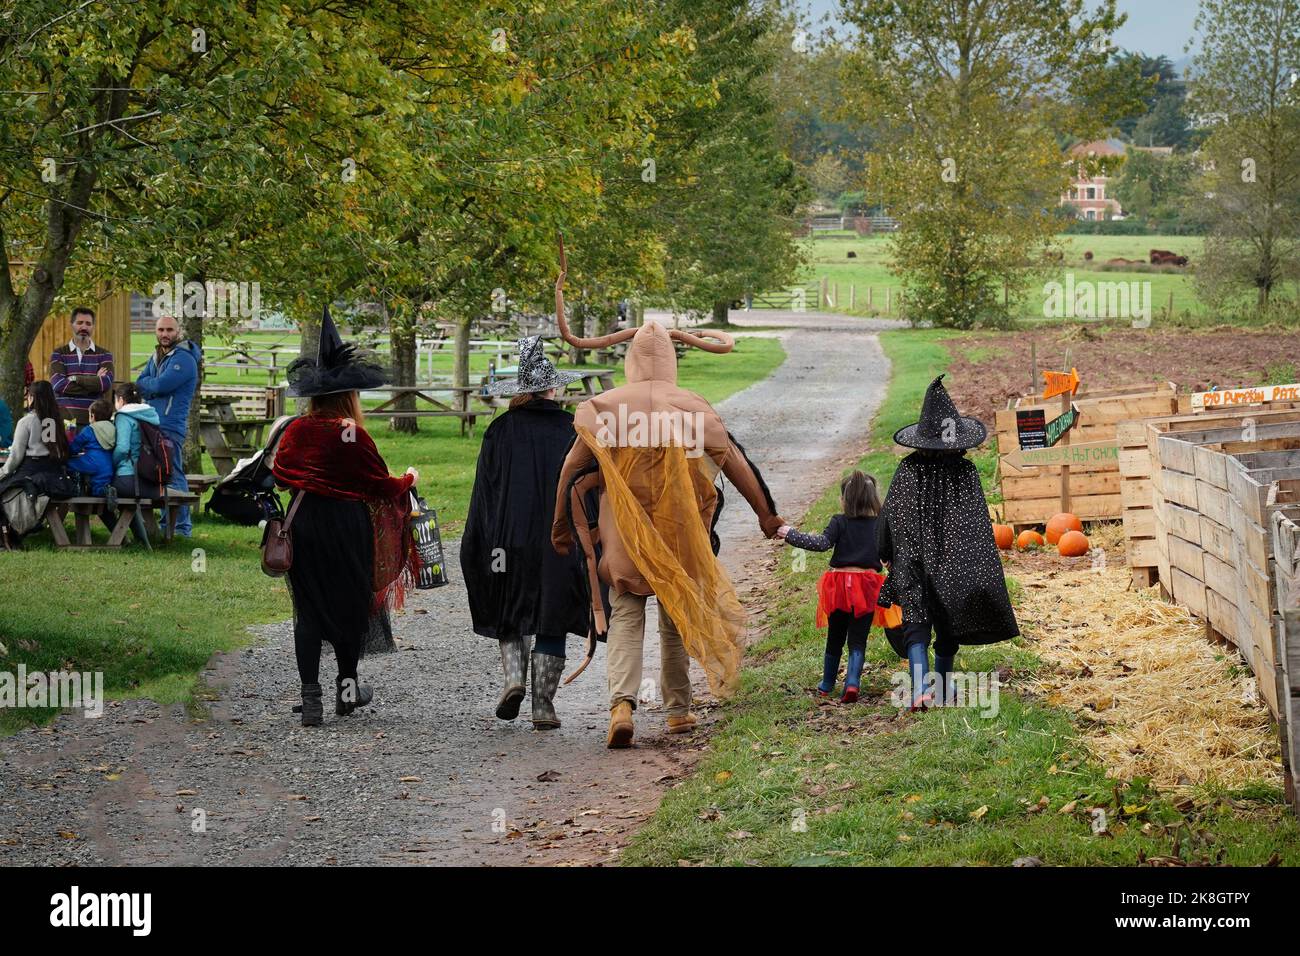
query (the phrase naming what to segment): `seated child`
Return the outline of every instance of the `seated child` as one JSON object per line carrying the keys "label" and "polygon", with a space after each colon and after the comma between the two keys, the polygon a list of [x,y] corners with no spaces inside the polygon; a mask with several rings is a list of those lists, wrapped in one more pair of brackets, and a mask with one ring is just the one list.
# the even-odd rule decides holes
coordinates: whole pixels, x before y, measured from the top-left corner
{"label": "seated child", "polygon": [[112,407],[106,399],[101,398],[92,403],[89,410],[89,424],[81,429],[69,446],[68,470],[74,474],[82,476],[90,494],[96,496],[103,496],[110,485],[113,470],[112,453],[116,443],[116,428],[112,420]]}
{"label": "seated child", "polygon": [[787,525],[778,529],[777,535],[792,546],[811,551],[825,551],[834,548],[829,567],[820,580],[816,625],[828,628],[822,680],[816,690],[824,698],[832,693],[838,672],[842,649],[847,639],[849,652],[842,703],[857,701],[868,635],[875,616],[877,597],[885,579],[877,552],[877,519],[881,506],[875,478],[855,470],[841,481],[842,513],[833,516],[822,534],[803,533]]}

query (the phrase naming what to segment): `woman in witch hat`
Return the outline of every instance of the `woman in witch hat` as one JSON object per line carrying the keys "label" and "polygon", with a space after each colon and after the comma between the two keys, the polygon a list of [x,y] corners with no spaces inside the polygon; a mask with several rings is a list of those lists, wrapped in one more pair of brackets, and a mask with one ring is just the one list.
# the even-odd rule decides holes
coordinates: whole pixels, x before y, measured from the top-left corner
{"label": "woman in witch hat", "polygon": [[901,605],[903,626],[885,630],[893,649],[910,663],[914,711],[934,701],[926,691],[930,637],[933,630],[935,682],[944,689],[942,703],[951,701],[950,677],[957,646],[996,643],[1019,634],[978,471],[964,452],[983,443],[988,433],[979,419],[960,415],[938,376],[928,387],[919,421],[896,432],[894,443],[917,450],[902,460],[889,488],[878,526],[878,556],[891,566],[879,599],[881,606]]}
{"label": "woman in witch hat", "polygon": [[541,337],[519,338],[520,357],[517,376],[488,386],[490,395],[513,396],[508,410],[493,420],[484,435],[459,555],[475,633],[499,642],[505,683],[495,710],[501,720],[515,719],[525,693],[529,661],[528,638],[536,637],[532,649],[532,721],[535,729],[552,729],[561,726],[553,704],[565,660],[567,634],[588,634],[587,598],[579,555],[559,556],[550,542],[550,527],[560,470],[574,437],[573,417],[554,400],[558,389],[581,377],[576,373],[558,371],[545,356]]}
{"label": "woman in witch hat", "polygon": [[278,483],[296,490],[289,508],[294,561],[287,575],[294,608],[295,651],[302,687],[302,725],[315,727],[323,722],[323,705],[319,674],[321,641],[332,644],[338,662],[334,711],[341,716],[372,701],[372,689],[358,683],[357,665],[373,618],[390,604],[400,605],[405,588],[412,584],[418,560],[406,528],[410,508],[409,493],[419,474],[412,467],[400,478],[393,477],[364,426],[359,391],[384,385],[388,379],[381,368],[341,338],[326,307],[323,316],[317,357],[296,359],[286,370],[291,394],[310,399],[308,413],[289,424],[280,439],[272,469]]}

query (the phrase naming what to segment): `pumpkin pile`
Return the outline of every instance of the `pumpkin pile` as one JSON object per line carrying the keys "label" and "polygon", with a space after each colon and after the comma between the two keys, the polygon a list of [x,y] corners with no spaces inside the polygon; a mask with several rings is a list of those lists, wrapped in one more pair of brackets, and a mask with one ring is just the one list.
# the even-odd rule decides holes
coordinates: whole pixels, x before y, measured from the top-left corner
{"label": "pumpkin pile", "polygon": [[1072,513],[1062,512],[1053,516],[1046,524],[1045,535],[1033,530],[1024,530],[1017,536],[1010,524],[993,524],[995,542],[1000,550],[1009,550],[1013,548],[1020,550],[1056,546],[1059,554],[1066,557],[1076,557],[1088,554],[1091,542],[1083,532],[1083,525],[1078,516]]}

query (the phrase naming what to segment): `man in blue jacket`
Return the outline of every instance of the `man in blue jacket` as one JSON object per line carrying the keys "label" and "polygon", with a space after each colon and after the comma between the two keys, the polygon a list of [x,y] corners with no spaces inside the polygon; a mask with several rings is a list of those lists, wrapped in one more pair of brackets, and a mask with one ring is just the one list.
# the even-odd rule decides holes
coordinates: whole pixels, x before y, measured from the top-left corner
{"label": "man in blue jacket", "polygon": [[[160,430],[173,442],[172,476],[168,487],[188,492],[188,485],[181,459],[192,401],[198,387],[201,351],[194,343],[181,339],[177,320],[171,316],[163,316],[157,319],[155,331],[158,345],[136,383],[146,403],[157,411],[160,421]],[[192,533],[191,510],[187,507],[179,510],[175,533],[188,538]]]}

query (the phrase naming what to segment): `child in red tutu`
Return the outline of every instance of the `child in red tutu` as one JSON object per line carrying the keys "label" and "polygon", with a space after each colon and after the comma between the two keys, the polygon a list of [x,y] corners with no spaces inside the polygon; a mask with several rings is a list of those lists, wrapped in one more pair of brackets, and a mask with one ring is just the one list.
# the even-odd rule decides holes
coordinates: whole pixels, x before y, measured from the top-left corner
{"label": "child in red tutu", "polygon": [[849,652],[842,703],[857,701],[868,635],[877,613],[877,598],[885,580],[877,550],[877,523],[881,502],[875,479],[856,469],[841,481],[842,513],[833,516],[822,534],[803,533],[787,525],[780,528],[776,535],[791,545],[805,550],[821,552],[833,549],[829,568],[818,582],[819,599],[816,618],[817,626],[828,628],[822,680],[816,691],[825,698],[833,692],[843,648],[847,640]]}

